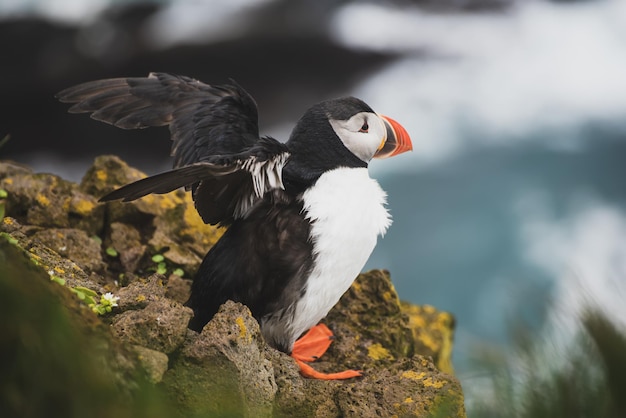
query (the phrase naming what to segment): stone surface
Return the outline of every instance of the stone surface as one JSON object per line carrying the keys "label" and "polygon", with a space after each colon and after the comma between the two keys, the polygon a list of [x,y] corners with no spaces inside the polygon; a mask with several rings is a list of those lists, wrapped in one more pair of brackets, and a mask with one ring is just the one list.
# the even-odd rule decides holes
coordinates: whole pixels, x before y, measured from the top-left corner
{"label": "stone surface", "polygon": [[168,418],[172,416],[168,403],[163,402],[155,387],[145,382],[141,375],[135,353],[111,335],[109,328],[66,287],[50,280],[46,271],[34,263],[25,250],[4,234],[0,234],[0,316],[3,320],[0,336],[0,417],[65,417]]}
{"label": "stone surface", "polygon": [[400,301],[387,272],[380,270],[374,270],[358,277],[353,284],[323,321],[334,331],[336,339],[329,351],[329,358],[349,368],[361,369],[367,372],[369,367],[377,367],[384,364],[390,364],[400,358],[411,356],[416,352],[412,333],[408,325],[408,317],[402,312]]}
{"label": "stone surface", "polygon": [[419,306],[404,302],[401,302],[401,308],[403,313],[407,315],[408,319],[408,325],[412,332],[415,345],[415,351],[423,355],[431,357],[438,368],[444,372],[452,374],[454,370],[451,359],[454,335],[455,318],[449,313],[440,311],[433,307],[428,305]]}
{"label": "stone surface", "polygon": [[97,203],[95,198],[80,191],[77,185],[50,174],[37,174],[12,171],[15,173],[0,179],[0,188],[6,190],[8,194],[6,201],[6,214],[16,219],[23,224],[62,228],[75,228],[83,230],[89,235],[97,234],[102,228],[104,219],[104,206]]}
{"label": "stone surface", "polygon": [[154,384],[161,382],[163,376],[167,370],[169,359],[167,355],[159,351],[153,350],[139,345],[135,345],[131,347],[135,352],[139,361],[146,372],[149,381]]}
{"label": "stone surface", "polygon": [[117,251],[122,268],[128,272],[134,272],[139,266],[139,264],[146,253],[147,246],[141,242],[141,234],[136,228],[130,225],[119,222],[112,222],[109,227],[108,241],[104,244],[112,248]]}
{"label": "stone surface", "polygon": [[297,371],[283,365],[290,361],[289,357],[281,353],[272,357],[276,369],[282,372],[281,378],[277,377],[279,388],[276,405],[279,415],[311,417],[320,416],[404,416],[427,417],[435,413],[448,417],[464,417],[465,413],[461,386],[456,378],[438,369],[429,356],[431,352],[421,354],[419,342],[415,340],[409,320],[386,271],[374,270],[359,276],[349,290],[323,321],[334,331],[335,339],[328,352],[311,366],[321,371],[334,372],[349,368],[364,370],[364,378],[338,382],[328,382],[306,379],[299,386]]}
{"label": "stone surface", "polygon": [[101,254],[101,246],[97,241],[88,236],[86,232],[78,229],[60,228],[50,228],[37,231],[32,235],[32,239],[55,251],[61,256],[75,262],[87,274],[94,272],[103,273],[105,266]]}
{"label": "stone surface", "polygon": [[149,303],[161,300],[165,297],[166,289],[163,281],[164,276],[157,274],[153,274],[146,279],[140,278],[134,281],[127,286],[123,287],[116,293],[119,298],[118,304],[121,311],[136,310],[146,308]]}
{"label": "stone surface", "polygon": [[272,363],[265,357],[265,351],[269,349],[263,341],[258,324],[252,317],[248,308],[240,304],[229,301],[223,305],[213,319],[205,326],[200,335],[187,342],[173,367],[166,373],[163,383],[170,393],[182,394],[176,399],[179,403],[182,416],[210,416],[214,414],[234,414],[249,417],[272,417],[273,401],[277,390]]}
{"label": "stone surface", "polygon": [[129,344],[139,345],[168,354],[179,348],[184,340],[187,330],[187,325],[193,314],[190,308],[186,308],[177,302],[165,299],[160,299],[148,303],[145,309],[125,311],[115,317],[112,323],[112,329],[115,335],[123,341]]}
{"label": "stone surface", "polygon": [[[149,195],[135,201],[124,203],[117,201],[106,203],[107,219],[111,227],[104,231],[104,242],[113,246],[120,254],[121,270],[131,271],[142,270],[152,267],[150,257],[156,253],[164,256],[170,272],[175,268],[182,268],[186,275],[192,276],[198,268],[206,252],[219,238],[223,231],[219,228],[205,224],[197,213],[190,195],[181,190],[163,195]],[[145,177],[145,175],[114,156],[102,156],[95,159],[93,166],[89,169],[83,178],[80,187],[81,191],[100,197],[120,186]]]}
{"label": "stone surface", "polygon": [[186,303],[191,293],[191,288],[192,280],[181,277],[175,274],[171,274],[168,278],[166,288],[166,296],[171,299],[175,300],[181,303]]}
{"label": "stone surface", "polygon": [[[10,217],[5,217],[0,223],[0,233],[5,233],[27,254],[32,263],[43,270],[51,277],[56,277],[62,279],[66,283],[68,287],[84,287],[92,289],[100,293],[105,293],[105,279],[97,274],[88,274],[76,263],[70,259],[64,257],[38,240],[32,238],[33,232],[41,231],[41,228],[22,225],[15,219]],[[79,258],[86,258],[82,254]]]}
{"label": "stone surface", "polygon": [[[186,328],[192,312],[182,305],[189,295],[190,280],[205,253],[221,234],[219,229],[202,224],[187,194],[179,191],[162,196],[152,196],[130,203],[96,203],[96,199],[116,187],[144,176],[115,157],[99,157],[78,186],[53,176],[34,174],[24,167],[0,163],[0,186],[8,191],[7,214],[0,224],[0,239],[8,240],[26,256],[31,267],[65,285],[66,297],[72,300],[73,314],[102,331],[111,357],[118,359],[111,372],[130,389],[138,384],[130,375],[142,375],[153,384],[157,382],[173,411],[166,416],[195,416],[358,417],[365,416],[464,417],[463,397],[459,381],[452,374],[450,358],[455,318],[428,306],[419,307],[401,303],[386,271],[377,270],[361,275],[324,321],[333,331],[336,337],[328,352],[311,366],[321,371],[334,372],[351,368],[364,370],[364,377],[345,381],[321,381],[302,378],[292,358],[267,346],[262,339],[257,322],[244,305],[227,302],[199,335]],[[69,290],[88,288],[95,292],[94,303],[106,292],[111,292],[120,299],[110,312],[98,317]],[[83,213],[78,215],[73,201],[92,202],[83,206]],[[182,269],[185,279],[171,273],[173,269]],[[155,254],[163,255],[163,261],[153,259]]]}

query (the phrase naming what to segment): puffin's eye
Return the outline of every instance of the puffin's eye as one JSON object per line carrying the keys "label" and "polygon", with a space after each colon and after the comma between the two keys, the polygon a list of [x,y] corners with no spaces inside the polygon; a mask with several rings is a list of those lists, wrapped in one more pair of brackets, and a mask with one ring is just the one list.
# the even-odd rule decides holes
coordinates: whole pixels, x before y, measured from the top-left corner
{"label": "puffin's eye", "polygon": [[367,122],[364,122],[362,126],[359,130],[359,132],[366,133],[368,132],[369,127]]}

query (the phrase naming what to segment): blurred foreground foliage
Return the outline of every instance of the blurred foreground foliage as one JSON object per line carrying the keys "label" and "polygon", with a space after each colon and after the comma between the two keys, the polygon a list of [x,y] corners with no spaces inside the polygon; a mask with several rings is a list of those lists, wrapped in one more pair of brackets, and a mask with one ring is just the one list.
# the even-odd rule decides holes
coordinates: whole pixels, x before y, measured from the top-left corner
{"label": "blurred foreground foliage", "polygon": [[[485,391],[474,400],[468,409],[468,418],[626,418],[626,334],[621,330],[603,313],[596,309],[587,309],[580,318],[580,331],[569,347],[559,348],[556,353],[548,353],[542,342],[522,338],[519,343],[520,355],[516,362],[494,367]],[[551,349],[557,345],[548,343]]]}

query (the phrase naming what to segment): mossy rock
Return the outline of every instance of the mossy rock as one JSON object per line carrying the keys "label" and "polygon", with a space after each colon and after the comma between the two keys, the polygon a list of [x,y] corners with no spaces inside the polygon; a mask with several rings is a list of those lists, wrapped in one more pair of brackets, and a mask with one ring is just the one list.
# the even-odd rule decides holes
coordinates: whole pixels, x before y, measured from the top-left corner
{"label": "mossy rock", "polygon": [[76,418],[88,416],[125,418],[140,417],[168,417],[172,415],[168,405],[163,403],[157,388],[148,383],[137,364],[136,355],[111,335],[107,326],[100,321],[93,312],[65,287],[54,282],[40,266],[35,265],[22,249],[11,243],[5,237],[0,237],[0,311],[3,321],[0,344],[0,417],[51,417]]}
{"label": "mossy rock", "polygon": [[[79,186],[51,175],[35,174],[22,166],[0,162],[0,186],[8,190],[7,215],[0,224],[0,259],[0,313],[10,326],[0,341],[9,372],[2,375],[0,416],[48,416],[56,411],[65,416],[240,416],[315,417],[366,416],[465,417],[460,382],[451,373],[450,353],[455,321],[449,314],[401,303],[387,272],[378,270],[361,275],[324,321],[337,336],[328,352],[312,367],[331,373],[349,368],[364,370],[364,377],[345,381],[321,381],[302,378],[292,358],[265,345],[257,322],[245,306],[228,301],[199,335],[185,327],[192,312],[181,305],[187,297],[190,281],[171,274],[173,268],[183,268],[187,278],[192,276],[204,255],[223,231],[202,223],[187,192],[178,191],[162,196],[149,196],[132,203],[97,203],[97,199],[118,186],[145,176],[114,156],[98,157]],[[120,298],[119,305],[103,316],[97,316],[70,289],[84,286],[99,296],[110,291]],[[165,275],[156,274],[155,253],[167,269]],[[91,202],[78,211],[75,201]],[[10,263],[21,259],[21,267]]]}
{"label": "mossy rock", "polygon": [[8,195],[6,202],[6,214],[16,219],[23,224],[62,228],[75,228],[80,229],[91,235],[99,233],[102,229],[104,222],[104,207],[92,196],[80,191],[78,185],[51,174],[38,174],[19,172],[5,177],[0,180],[0,188],[6,190]]}

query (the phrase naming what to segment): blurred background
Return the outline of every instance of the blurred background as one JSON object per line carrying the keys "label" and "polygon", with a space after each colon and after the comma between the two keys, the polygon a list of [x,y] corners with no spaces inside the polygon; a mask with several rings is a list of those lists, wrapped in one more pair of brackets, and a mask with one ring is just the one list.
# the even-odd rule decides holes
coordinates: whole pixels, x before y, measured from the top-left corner
{"label": "blurred background", "polygon": [[469,400],[486,372],[473,360],[486,352],[507,355],[520,326],[538,336],[549,335],[566,345],[575,331],[577,316],[585,303],[595,304],[623,327],[626,322],[626,4],[624,0],[405,0],[372,2],[340,0],[150,0],[1,0],[0,5],[0,138],[9,133],[11,138],[0,150],[0,156],[78,181],[97,154],[116,154],[151,175],[170,167],[168,129],[124,131],[91,120],[84,115],[70,115],[53,97],[56,92],[79,82],[107,77],[144,76],[151,71],[178,73],[216,84],[234,78],[258,100],[261,132],[286,141],[293,124],[312,103],[347,94],[360,97],[378,111],[399,120],[413,137],[414,153],[371,163],[371,171],[388,193],[394,225],[378,246],[366,267],[389,269],[402,299],[452,312],[458,319],[453,361]]}

